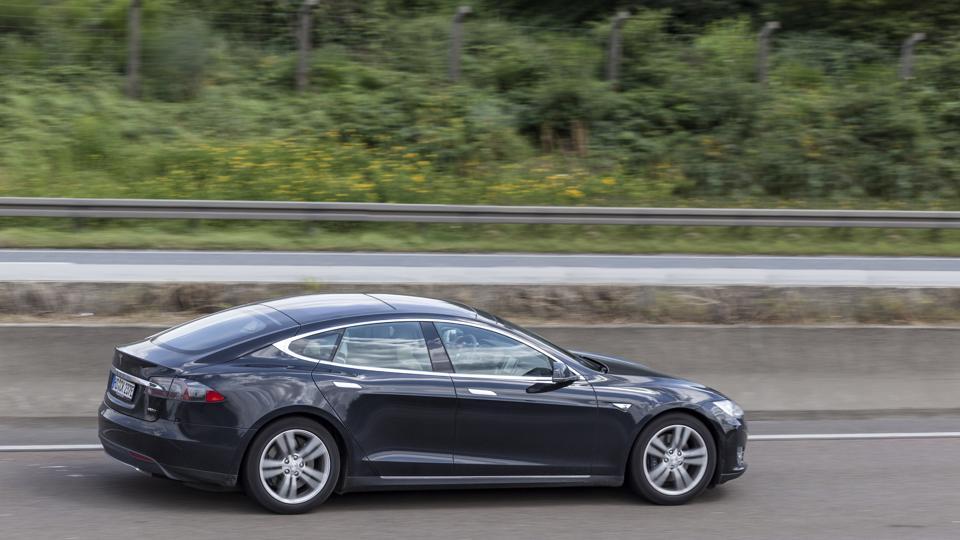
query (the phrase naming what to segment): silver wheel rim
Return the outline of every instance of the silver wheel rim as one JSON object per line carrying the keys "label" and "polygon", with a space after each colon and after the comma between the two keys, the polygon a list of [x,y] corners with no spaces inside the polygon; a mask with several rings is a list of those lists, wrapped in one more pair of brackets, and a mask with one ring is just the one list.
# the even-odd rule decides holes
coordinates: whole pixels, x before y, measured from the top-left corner
{"label": "silver wheel rim", "polygon": [[653,488],[662,494],[674,496],[686,494],[699,485],[706,472],[709,459],[708,449],[701,435],[691,427],[684,425],[671,425],[660,429],[650,440],[645,447],[643,468],[646,479]]}
{"label": "silver wheel rim", "polygon": [[317,435],[303,429],[291,429],[276,435],[265,447],[260,457],[259,466],[259,474],[262,485],[271,496],[278,501],[287,504],[298,504],[312,499],[325,487],[330,474],[330,458],[327,447]]}

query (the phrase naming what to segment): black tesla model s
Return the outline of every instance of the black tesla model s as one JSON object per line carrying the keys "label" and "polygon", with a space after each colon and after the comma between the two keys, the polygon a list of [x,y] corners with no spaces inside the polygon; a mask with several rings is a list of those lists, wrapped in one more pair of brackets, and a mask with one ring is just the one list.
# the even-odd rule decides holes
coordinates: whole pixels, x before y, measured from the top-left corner
{"label": "black tesla model s", "polygon": [[726,396],[702,385],[660,374],[636,363],[591,353],[567,351],[530,332],[493,315],[451,302],[399,295],[330,294],[289,298],[234,308],[189,322],[116,350],[99,416],[99,436],[108,454],[143,471],[187,483],[238,486],[269,510],[282,513],[305,512],[337,492],[390,489],[537,486],[620,486],[625,482],[654,504],[681,504],[709,487],[740,476],[745,470],[746,427],[742,410]]}

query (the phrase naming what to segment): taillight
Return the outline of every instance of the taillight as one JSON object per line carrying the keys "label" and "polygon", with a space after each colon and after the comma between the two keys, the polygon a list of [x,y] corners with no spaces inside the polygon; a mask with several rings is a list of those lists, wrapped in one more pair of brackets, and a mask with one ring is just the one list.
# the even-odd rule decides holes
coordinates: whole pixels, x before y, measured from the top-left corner
{"label": "taillight", "polygon": [[149,380],[159,386],[148,388],[148,395],[177,401],[216,403],[225,401],[226,397],[213,389],[199,382],[182,378],[154,377]]}

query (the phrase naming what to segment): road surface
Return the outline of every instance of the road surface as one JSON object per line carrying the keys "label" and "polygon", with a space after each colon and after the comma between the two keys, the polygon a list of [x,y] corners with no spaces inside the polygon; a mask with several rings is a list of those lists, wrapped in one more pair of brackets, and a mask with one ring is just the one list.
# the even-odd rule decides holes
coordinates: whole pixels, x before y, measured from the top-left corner
{"label": "road surface", "polygon": [[243,252],[63,250],[0,250],[0,281],[165,282],[299,282],[311,280],[328,283],[429,283],[524,284],[528,283],[670,285],[862,286],[889,287],[912,286],[939,287],[960,286],[960,258],[810,257],[637,255],[465,254],[415,253]]}
{"label": "road surface", "polygon": [[[800,539],[823,538],[866,539],[943,539],[960,537],[959,438],[922,439],[755,441],[748,444],[747,459],[751,467],[743,478],[709,491],[689,506],[660,508],[645,503],[623,489],[545,489],[372,493],[335,496],[319,510],[300,516],[268,515],[239,493],[208,493],[142,475],[97,451],[59,452],[0,452],[0,530],[4,539],[188,538],[193,539],[255,538],[450,539],[568,539],[677,538]],[[753,423],[752,432],[759,434],[832,431],[853,432],[878,428],[908,428],[921,432],[958,424],[958,417]],[[91,420],[75,422],[50,420],[34,425],[8,419],[0,424],[0,445],[45,433],[46,442],[91,441]]]}

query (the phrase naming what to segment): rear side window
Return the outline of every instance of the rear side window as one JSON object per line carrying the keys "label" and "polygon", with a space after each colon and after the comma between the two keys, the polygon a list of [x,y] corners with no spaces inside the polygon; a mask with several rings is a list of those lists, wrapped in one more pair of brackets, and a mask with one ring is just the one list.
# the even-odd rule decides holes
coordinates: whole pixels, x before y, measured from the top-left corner
{"label": "rear side window", "polygon": [[291,352],[316,360],[329,361],[334,353],[340,336],[340,332],[333,332],[324,334],[305,337],[291,342],[288,347]]}
{"label": "rear side window", "polygon": [[342,338],[334,360],[337,363],[368,367],[428,371],[432,370],[427,347],[419,322],[394,322],[355,326],[344,329]]}
{"label": "rear side window", "polygon": [[153,338],[153,343],[181,351],[193,353],[209,351],[293,326],[293,321],[281,313],[269,307],[258,305],[252,305],[222,311],[175,327]]}

